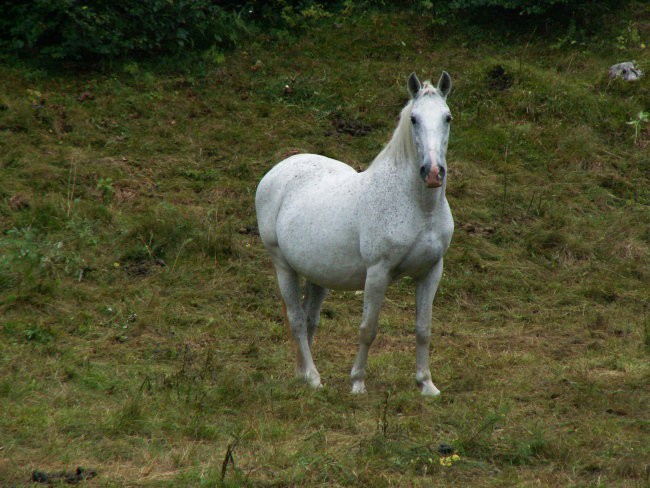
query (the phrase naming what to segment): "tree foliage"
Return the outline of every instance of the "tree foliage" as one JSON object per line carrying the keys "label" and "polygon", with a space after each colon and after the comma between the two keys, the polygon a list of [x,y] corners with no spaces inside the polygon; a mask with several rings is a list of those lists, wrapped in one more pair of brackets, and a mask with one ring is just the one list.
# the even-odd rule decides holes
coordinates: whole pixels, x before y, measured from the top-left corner
{"label": "tree foliage", "polygon": [[107,0],[0,0],[0,50],[26,56],[38,56],[55,59],[89,60],[110,59],[141,54],[177,54],[192,50],[229,48],[241,43],[247,30],[252,26],[267,31],[284,31],[299,30],[337,12],[360,12],[370,8],[386,8],[397,9],[414,8],[446,16],[461,12],[481,12],[482,17],[490,10],[494,16],[506,11],[529,15],[559,15],[568,11],[599,10],[616,0],[414,0],[407,2],[392,0],[367,0],[361,3],[350,0],[250,0],[246,2],[227,0],[122,0],[118,2]]}
{"label": "tree foliage", "polygon": [[113,58],[130,54],[145,53],[176,53],[189,48],[206,48],[215,44],[224,45],[234,45],[242,26],[236,14],[221,7],[215,2],[208,0],[124,0],[117,2],[102,0],[3,0],[0,5],[3,14],[0,18],[0,47],[24,54],[36,54],[58,59],[74,59]]}
{"label": "tree foliage", "polygon": [[558,7],[564,7],[581,8],[587,5],[601,4],[602,5],[609,2],[602,1],[574,0],[452,0],[449,2],[444,2],[448,4],[449,8],[453,10],[470,10],[489,7],[495,7],[507,10],[513,10],[526,15],[530,15],[545,14]]}

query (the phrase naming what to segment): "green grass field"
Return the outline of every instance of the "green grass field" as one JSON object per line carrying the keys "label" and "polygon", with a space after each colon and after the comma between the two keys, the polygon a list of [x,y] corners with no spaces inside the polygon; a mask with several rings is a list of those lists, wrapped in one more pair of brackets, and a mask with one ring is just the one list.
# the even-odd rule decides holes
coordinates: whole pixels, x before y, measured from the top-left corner
{"label": "green grass field", "polygon": [[[299,36],[276,41],[260,35],[220,59],[177,74],[132,62],[108,72],[50,74],[31,65],[0,68],[0,487],[32,486],[31,471],[57,472],[82,466],[98,473],[84,485],[108,487],[263,486],[472,487],[476,486],[647,487],[650,474],[650,131],[637,114],[650,110],[650,77],[631,84],[607,79],[609,65],[635,58],[647,73],[650,40],[650,9],[615,17],[613,34],[592,40],[547,35],[532,29],[521,34],[438,25],[416,14],[371,13],[330,19]],[[448,101],[454,116],[449,152],[448,198],[457,224],[434,309],[431,369],[442,397],[422,398],[415,387],[414,286],[408,280],[392,285],[382,312],[379,335],[370,353],[367,396],[351,396],[349,373],[354,357],[363,296],[333,291],[326,302],[313,353],[326,388],[314,392],[293,378],[294,347],[287,337],[272,265],[255,232],[254,191],[263,174],[284,157],[298,151],[321,153],[364,169],[388,140],[407,96],[405,81],[410,72],[436,80],[443,68],[451,74],[455,87]],[[443,466],[437,447],[451,444],[461,459]]]}

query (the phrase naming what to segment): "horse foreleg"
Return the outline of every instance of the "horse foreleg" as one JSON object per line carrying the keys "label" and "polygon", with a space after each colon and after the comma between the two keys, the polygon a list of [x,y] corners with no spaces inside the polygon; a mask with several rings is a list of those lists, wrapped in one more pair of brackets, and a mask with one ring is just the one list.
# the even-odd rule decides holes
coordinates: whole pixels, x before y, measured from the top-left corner
{"label": "horse foreleg", "polygon": [[360,328],[359,343],[359,349],[351,372],[352,386],[352,393],[358,394],[365,393],[365,381],[366,367],[369,349],[377,334],[378,319],[383,300],[390,281],[387,270],[377,267],[368,269],[364,290],[364,303],[362,320]]}
{"label": "horse foreleg", "polygon": [[297,375],[305,380],[313,387],[317,388],[321,386],[320,376],[314,364],[309,344],[309,336],[307,328],[307,318],[300,299],[300,292],[299,279],[297,273],[287,265],[274,261],[280,290],[283,300],[283,304],[291,332],[296,342],[298,354],[297,367]]}
{"label": "horse foreleg", "polygon": [[319,323],[321,306],[328,292],[327,289],[307,281],[305,295],[303,302],[303,306],[306,316],[307,323],[308,341],[310,348],[312,347],[313,339]]}
{"label": "horse foreleg", "polygon": [[442,274],[443,266],[443,261],[441,258],[424,277],[417,281],[416,286],[416,380],[422,394],[426,396],[435,396],[441,393],[435,386],[432,381],[429,363],[429,351],[431,335],[431,327],[432,305]]}

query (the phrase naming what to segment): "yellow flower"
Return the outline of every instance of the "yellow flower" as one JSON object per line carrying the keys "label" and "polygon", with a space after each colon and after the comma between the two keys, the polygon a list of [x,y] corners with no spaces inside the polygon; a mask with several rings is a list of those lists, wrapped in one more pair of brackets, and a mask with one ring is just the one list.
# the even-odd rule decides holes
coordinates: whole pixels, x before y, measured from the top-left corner
{"label": "yellow flower", "polygon": [[458,454],[454,454],[450,456],[441,457],[439,460],[440,465],[448,467],[452,466],[454,462],[458,461],[460,460],[460,456]]}

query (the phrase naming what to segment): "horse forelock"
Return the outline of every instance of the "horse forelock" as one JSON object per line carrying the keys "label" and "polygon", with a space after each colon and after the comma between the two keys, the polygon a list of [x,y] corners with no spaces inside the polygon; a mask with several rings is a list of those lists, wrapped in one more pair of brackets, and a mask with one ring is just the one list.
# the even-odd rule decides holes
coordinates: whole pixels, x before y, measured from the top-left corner
{"label": "horse forelock", "polygon": [[430,81],[429,82],[428,80],[423,83],[421,88],[418,92],[417,95],[418,97],[435,95],[439,93],[436,87],[433,86]]}

